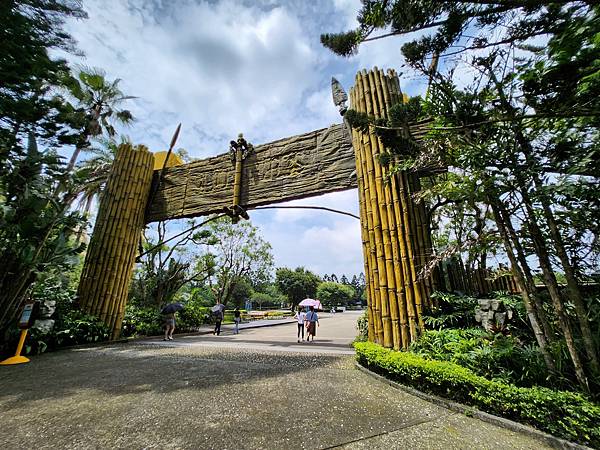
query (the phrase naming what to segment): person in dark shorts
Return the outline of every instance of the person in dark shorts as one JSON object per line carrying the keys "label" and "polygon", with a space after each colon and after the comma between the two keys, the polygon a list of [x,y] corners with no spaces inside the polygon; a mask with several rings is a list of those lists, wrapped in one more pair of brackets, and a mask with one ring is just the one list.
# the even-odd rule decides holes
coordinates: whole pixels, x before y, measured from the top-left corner
{"label": "person in dark shorts", "polygon": [[241,321],[241,315],[240,311],[238,307],[236,307],[234,311],[234,334],[239,334],[239,325]]}
{"label": "person in dark shorts", "polygon": [[173,340],[172,336],[175,329],[175,313],[164,314],[164,318],[165,334],[163,340],[165,341],[169,340]]}

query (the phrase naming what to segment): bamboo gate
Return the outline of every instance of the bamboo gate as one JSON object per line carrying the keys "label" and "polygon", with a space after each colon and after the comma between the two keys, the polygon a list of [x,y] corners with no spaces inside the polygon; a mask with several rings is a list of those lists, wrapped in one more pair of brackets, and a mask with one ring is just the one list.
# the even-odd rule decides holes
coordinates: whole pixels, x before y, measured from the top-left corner
{"label": "bamboo gate", "polygon": [[[83,310],[98,317],[111,328],[113,339],[119,336],[140,237],[145,224],[156,221],[205,215],[242,207],[247,210],[263,205],[356,188],[358,192],[369,322],[368,339],[393,349],[405,349],[423,330],[423,314],[432,304],[430,295],[436,283],[433,277],[420,278],[419,273],[431,255],[431,238],[425,206],[415,201],[415,193],[420,190],[420,173],[404,171],[394,173],[377,159],[386,150],[381,141],[373,132],[350,131],[342,124],[254,147],[243,159],[239,153],[223,155],[163,170],[159,175],[154,169],[154,155],[143,146],[122,145],[119,149],[102,199],[78,288],[79,304]],[[394,71],[375,70],[357,73],[354,86],[350,91],[351,108],[378,118],[387,117],[392,105],[403,100],[398,77]],[[423,129],[417,123],[408,129],[416,139],[423,135]]]}

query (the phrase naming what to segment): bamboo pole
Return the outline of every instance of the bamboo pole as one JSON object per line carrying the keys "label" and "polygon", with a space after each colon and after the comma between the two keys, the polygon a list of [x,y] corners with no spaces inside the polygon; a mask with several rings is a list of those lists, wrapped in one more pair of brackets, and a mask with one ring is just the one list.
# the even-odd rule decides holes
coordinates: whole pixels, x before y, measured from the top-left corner
{"label": "bamboo pole", "polygon": [[[355,151],[359,201],[359,209],[361,225],[361,238],[363,250],[364,267],[366,279],[366,283],[368,324],[368,339],[371,343],[375,341],[373,304],[373,296],[375,292],[373,282],[369,240],[369,234],[364,187],[365,182],[362,171],[362,166],[361,151]],[[356,150],[359,145],[359,133],[351,129],[353,146]],[[357,104],[355,89],[351,88],[350,95],[351,107]]]}
{"label": "bamboo pole", "polygon": [[112,339],[118,337],[122,321],[139,238],[144,222],[144,214],[152,178],[155,157],[145,147],[139,146],[134,149],[128,143],[119,147],[105,191],[102,197],[94,231],[86,257],[78,290],[79,305],[84,311],[97,316],[110,327]]}
{"label": "bamboo pole", "polygon": [[[416,322],[421,330],[423,329],[422,312],[422,296],[421,287],[417,279],[417,271],[415,265],[415,238],[414,234],[411,230],[412,219],[414,215],[411,207],[413,202],[410,196],[410,192],[407,188],[407,176],[406,172],[401,172],[391,179],[392,188],[392,192],[396,194],[398,205],[396,211],[398,224],[402,224],[402,230],[399,234],[399,244],[404,251],[403,260],[405,266],[404,271],[406,282],[406,290],[409,319],[412,340],[416,339],[417,328],[412,321]],[[396,102],[403,102],[404,100],[400,87],[397,73],[393,70],[388,70],[389,90],[392,99]]]}
{"label": "bamboo pole", "polygon": [[[357,176],[359,180],[359,203],[361,210],[361,233],[369,290],[369,313],[372,317],[374,341],[396,349],[406,349],[410,343],[417,339],[423,327],[423,310],[430,305],[429,295],[433,287],[432,277],[420,281],[417,276],[419,271],[428,261],[431,254],[431,242],[427,217],[424,204],[415,204],[412,194],[421,188],[417,176],[403,172],[392,174],[386,166],[377,161],[378,156],[388,151],[372,128],[367,132],[361,132],[355,129],[352,134],[357,164]],[[350,91],[352,109],[376,118],[386,118],[394,104],[403,100],[397,75],[392,70],[386,75],[376,68],[370,72],[362,71],[357,74],[355,87]]]}
{"label": "bamboo pole", "polygon": [[[382,299],[382,318],[384,329],[385,346],[399,348],[399,329],[397,315],[394,325],[391,313],[391,305],[397,303],[395,292],[395,280],[393,270],[393,265],[387,209],[388,205],[384,185],[382,166],[377,160],[381,153],[382,146],[379,138],[375,135],[374,130],[370,130],[369,135],[375,185],[378,213],[381,226],[381,242],[380,257],[383,263],[383,269],[387,290],[387,297]],[[382,86],[377,86],[375,75],[376,69],[369,71],[365,80],[370,88],[365,92],[366,106],[367,115],[378,117],[378,100],[377,96]],[[382,277],[382,272],[380,272],[380,280]]]}
{"label": "bamboo pole", "polygon": [[[385,183],[384,179],[387,175],[387,168],[376,161],[374,166],[378,191],[380,214],[382,218],[382,228],[386,269],[386,274],[388,285],[388,295],[389,307],[392,329],[393,344],[395,349],[405,348],[408,342],[406,326],[402,327],[400,320],[400,308],[398,300],[398,287],[402,285],[402,279],[398,280],[395,265],[398,259],[397,248],[397,240],[395,220],[393,211],[392,196],[389,186]],[[384,89],[381,79],[381,73],[376,67],[369,74],[369,79],[371,94],[371,100],[370,109],[367,101],[367,113],[377,118],[381,118],[386,116]],[[375,136],[374,157],[376,158],[385,151],[383,144],[379,138]]]}
{"label": "bamboo pole", "polygon": [[[375,283],[379,286],[378,293],[375,299],[375,329],[377,342],[383,345],[388,344],[391,348],[389,336],[385,336],[383,320],[383,303],[388,303],[387,292],[387,281],[385,275],[385,264],[383,260],[383,252],[380,220],[378,210],[376,189],[371,148],[371,138],[369,133],[360,133],[361,139],[360,151],[363,164],[363,175],[368,188],[365,192],[367,196],[365,199],[367,206],[370,233],[369,234],[372,252],[373,267],[372,271]],[[357,110],[366,111],[366,99],[368,96],[368,83],[364,73],[357,74],[358,98]]]}
{"label": "bamboo pole", "polygon": [[424,307],[430,308],[429,295],[431,291],[430,277],[421,277],[420,274],[427,262],[426,252],[427,252],[423,218],[424,212],[424,202],[416,203],[413,196],[420,190],[420,184],[417,175],[411,174],[408,176],[411,195],[410,198],[410,203],[412,207],[413,224],[413,233],[416,238],[414,242],[415,248],[417,266],[416,268],[419,281],[419,287],[421,291]]}
{"label": "bamboo pole", "polygon": [[[394,196],[394,184],[390,183],[386,188],[387,197],[386,200],[388,206],[387,210],[392,248],[393,267],[396,290],[396,307],[400,329],[400,337],[401,341],[400,345],[403,349],[407,349],[411,341],[411,337],[408,322],[408,312],[405,280],[400,245],[401,236],[399,233],[399,226],[395,211],[397,207],[397,196]],[[378,74],[382,88],[383,100],[380,110],[380,117],[388,117],[392,104],[392,94],[390,90],[389,82],[382,70]],[[384,176],[393,179],[389,173],[388,167],[383,167]],[[392,308],[392,316],[395,312]]]}

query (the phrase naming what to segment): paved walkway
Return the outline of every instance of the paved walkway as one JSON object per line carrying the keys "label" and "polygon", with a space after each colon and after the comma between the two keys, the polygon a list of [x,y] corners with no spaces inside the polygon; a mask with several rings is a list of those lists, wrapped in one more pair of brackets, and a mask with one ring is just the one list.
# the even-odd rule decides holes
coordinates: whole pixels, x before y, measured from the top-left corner
{"label": "paved walkway", "polygon": [[348,448],[393,449],[449,449],[546,448],[544,444],[532,438],[452,412],[395,389],[355,369],[348,345],[354,334],[353,324],[357,314],[344,313],[322,319],[316,343],[295,343],[295,324],[249,329],[235,336],[230,334],[181,337],[172,342],[148,340],[135,343],[57,352],[36,357],[28,365],[0,367],[0,448],[134,448],[245,449]]}

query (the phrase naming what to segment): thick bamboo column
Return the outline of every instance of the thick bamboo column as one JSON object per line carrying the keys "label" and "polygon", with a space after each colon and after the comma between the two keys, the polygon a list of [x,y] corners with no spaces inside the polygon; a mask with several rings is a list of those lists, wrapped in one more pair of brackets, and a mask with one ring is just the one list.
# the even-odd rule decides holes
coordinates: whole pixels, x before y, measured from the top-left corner
{"label": "thick bamboo column", "polygon": [[[419,272],[429,259],[431,241],[427,235],[429,231],[423,204],[417,204],[413,197],[414,191],[419,188],[419,180],[407,172],[393,173],[379,162],[379,156],[388,152],[372,128],[367,132],[353,130],[353,145],[355,150],[359,183],[359,202],[361,210],[363,246],[365,257],[365,268],[369,270],[369,314],[373,316],[373,340],[387,347],[406,349],[410,343],[416,339],[423,328],[423,312],[430,304],[429,295],[433,286],[430,280],[424,281],[419,278]],[[376,69],[368,73],[364,71],[357,74],[356,83],[350,94],[351,108],[375,118],[387,118],[393,104],[403,101],[397,75],[392,72],[387,75]]]}
{"label": "thick bamboo column", "polygon": [[[374,309],[376,342],[391,347],[391,325],[387,330],[384,326],[384,303],[387,312],[388,294],[385,264],[383,254],[381,224],[377,199],[377,192],[374,174],[374,164],[371,146],[371,133],[359,133],[360,147],[359,145],[360,158],[365,186],[365,202],[367,214],[372,265],[373,283],[378,287],[377,294],[374,298]],[[360,72],[357,76],[358,97],[357,105],[366,105],[367,90],[368,86]]]}
{"label": "thick bamboo column", "polygon": [[[372,255],[369,238],[369,221],[366,208],[365,199],[365,182],[363,174],[361,157],[360,152],[356,152],[356,161],[359,202],[359,207],[361,226],[361,237],[363,248],[364,267],[366,280],[367,311],[368,315],[368,337],[369,341],[374,342],[376,337],[374,325],[374,295],[379,295],[379,287],[375,288],[373,276],[373,264]],[[352,131],[352,140],[354,148],[359,148],[359,142],[360,138],[358,132]],[[351,104],[356,104],[354,89],[350,89],[350,98]]]}
{"label": "thick bamboo column", "polygon": [[144,221],[144,216],[152,179],[154,163],[154,155],[143,146],[133,147],[129,144],[124,144],[119,147],[106,188],[102,196],[94,230],[86,256],[77,295],[82,310],[98,317],[111,329],[113,339],[119,336],[122,321],[137,249]]}

